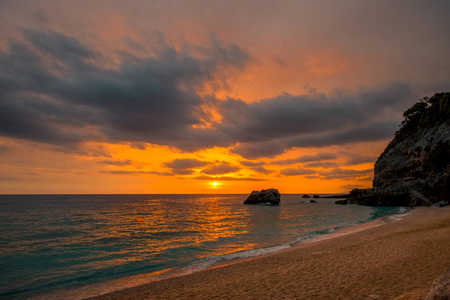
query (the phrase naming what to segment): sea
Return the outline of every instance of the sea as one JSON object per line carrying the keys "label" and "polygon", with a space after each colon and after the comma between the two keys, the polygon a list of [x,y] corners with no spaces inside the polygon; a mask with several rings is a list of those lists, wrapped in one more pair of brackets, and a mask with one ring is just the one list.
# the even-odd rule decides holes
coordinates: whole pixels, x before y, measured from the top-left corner
{"label": "sea", "polygon": [[0,299],[81,299],[167,278],[184,275],[243,259],[279,251],[322,237],[328,236],[342,228],[353,228],[357,225],[377,220],[382,222],[388,218],[405,215],[406,207],[372,207],[353,205],[335,205],[336,199],[323,198],[323,194],[313,203],[299,195],[292,194],[282,195],[280,205],[243,205],[247,195],[176,195],[0,195]]}

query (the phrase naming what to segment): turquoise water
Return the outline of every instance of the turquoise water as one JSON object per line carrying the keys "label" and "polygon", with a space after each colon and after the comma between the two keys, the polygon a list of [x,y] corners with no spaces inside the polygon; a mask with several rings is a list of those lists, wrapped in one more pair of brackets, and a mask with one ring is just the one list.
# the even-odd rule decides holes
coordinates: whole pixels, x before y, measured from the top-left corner
{"label": "turquoise water", "polygon": [[[281,250],[314,236],[330,233],[338,228],[359,224],[390,214],[398,213],[400,208],[378,208],[349,205],[334,205],[335,199],[316,199],[318,203],[302,203],[301,195],[282,195],[280,206],[256,206],[242,205],[247,195],[25,195],[0,196],[0,298],[19,299],[40,296],[47,298],[81,298],[112,290],[117,282],[129,286],[169,276],[174,276],[200,270],[219,263]],[[82,289],[84,294],[76,293],[63,293],[75,289]]]}

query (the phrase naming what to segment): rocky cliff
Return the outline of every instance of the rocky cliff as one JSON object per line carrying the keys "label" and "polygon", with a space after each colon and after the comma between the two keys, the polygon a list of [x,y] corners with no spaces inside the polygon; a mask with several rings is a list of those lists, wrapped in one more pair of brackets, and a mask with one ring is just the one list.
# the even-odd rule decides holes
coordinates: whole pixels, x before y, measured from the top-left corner
{"label": "rocky cliff", "polygon": [[366,205],[384,205],[407,206],[430,205],[439,201],[450,199],[450,93],[439,93],[430,98],[424,98],[404,113],[404,119],[400,129],[375,163],[374,172],[373,188],[363,190],[357,189],[351,190],[348,202]]}

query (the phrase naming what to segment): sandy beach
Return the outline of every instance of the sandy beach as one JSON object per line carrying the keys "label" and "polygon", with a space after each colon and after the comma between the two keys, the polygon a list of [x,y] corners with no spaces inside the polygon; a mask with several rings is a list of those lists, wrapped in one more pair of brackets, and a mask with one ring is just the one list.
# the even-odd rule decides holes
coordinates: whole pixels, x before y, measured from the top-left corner
{"label": "sandy beach", "polygon": [[427,208],[418,208],[414,213],[399,220],[353,233],[341,235],[331,239],[301,244],[288,250],[179,277],[164,280],[92,298],[91,299],[240,299],[423,299],[429,292],[432,282],[450,266],[450,207],[437,209]]}

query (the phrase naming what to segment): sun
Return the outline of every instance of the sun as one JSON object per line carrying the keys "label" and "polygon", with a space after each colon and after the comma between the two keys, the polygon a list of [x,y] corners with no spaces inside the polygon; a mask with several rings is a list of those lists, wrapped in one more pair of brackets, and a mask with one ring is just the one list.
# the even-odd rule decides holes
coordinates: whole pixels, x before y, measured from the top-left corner
{"label": "sun", "polygon": [[215,189],[219,188],[220,186],[220,182],[216,181],[211,181],[213,182],[209,182],[210,188]]}

